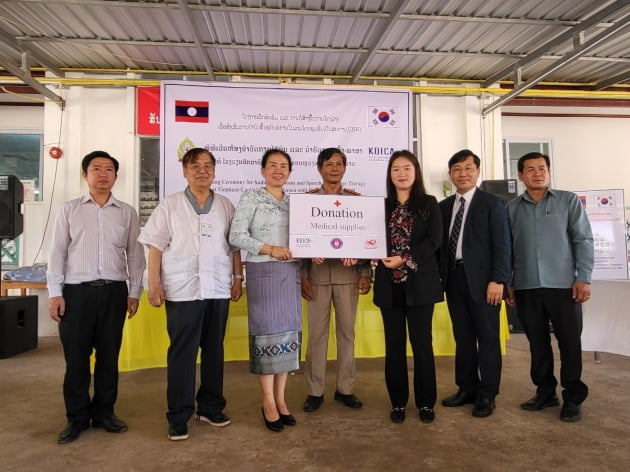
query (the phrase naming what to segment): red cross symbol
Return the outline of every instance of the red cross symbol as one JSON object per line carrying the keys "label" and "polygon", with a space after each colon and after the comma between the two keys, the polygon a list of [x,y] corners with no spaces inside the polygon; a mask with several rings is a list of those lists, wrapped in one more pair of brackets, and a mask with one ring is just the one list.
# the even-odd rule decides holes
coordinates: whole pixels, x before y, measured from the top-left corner
{"label": "red cross symbol", "polygon": [[340,203],[337,199],[334,203],[335,206],[338,207],[341,205],[341,201]]}

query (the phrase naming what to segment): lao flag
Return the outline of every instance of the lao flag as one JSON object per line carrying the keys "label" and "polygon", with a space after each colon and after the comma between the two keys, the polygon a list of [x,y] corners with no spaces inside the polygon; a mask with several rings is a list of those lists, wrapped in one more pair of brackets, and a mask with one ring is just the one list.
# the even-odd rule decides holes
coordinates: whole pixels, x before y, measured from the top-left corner
{"label": "lao flag", "polygon": [[209,123],[209,102],[205,101],[191,101],[175,100],[175,122],[184,122]]}

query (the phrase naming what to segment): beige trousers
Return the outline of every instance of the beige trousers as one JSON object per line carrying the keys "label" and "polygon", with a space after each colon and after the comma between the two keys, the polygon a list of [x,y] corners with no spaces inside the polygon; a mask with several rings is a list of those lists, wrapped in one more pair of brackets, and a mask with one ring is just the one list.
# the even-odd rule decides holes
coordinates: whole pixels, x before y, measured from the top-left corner
{"label": "beige trousers", "polygon": [[337,365],[336,388],[341,394],[351,394],[355,383],[355,367],[354,346],[355,324],[358,299],[358,287],[357,283],[345,284],[313,285],[313,300],[308,302],[308,336],[305,373],[310,395],[320,396],[324,393],[331,312],[331,304],[334,308],[337,344]]}

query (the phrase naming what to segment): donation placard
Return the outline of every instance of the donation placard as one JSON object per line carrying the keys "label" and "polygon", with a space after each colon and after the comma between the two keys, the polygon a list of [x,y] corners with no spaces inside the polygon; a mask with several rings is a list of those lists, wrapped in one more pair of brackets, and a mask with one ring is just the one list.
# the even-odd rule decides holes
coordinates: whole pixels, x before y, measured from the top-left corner
{"label": "donation placard", "polygon": [[295,258],[344,258],[377,259],[383,258],[387,256],[384,197],[369,196],[304,194],[291,194],[290,202],[289,246]]}

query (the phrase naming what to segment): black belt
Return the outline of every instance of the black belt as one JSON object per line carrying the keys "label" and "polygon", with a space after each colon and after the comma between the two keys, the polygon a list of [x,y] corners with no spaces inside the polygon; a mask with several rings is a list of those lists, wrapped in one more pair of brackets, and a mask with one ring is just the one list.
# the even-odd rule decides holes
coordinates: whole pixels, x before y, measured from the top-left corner
{"label": "black belt", "polygon": [[97,287],[113,284],[118,283],[124,283],[124,281],[113,280],[103,279],[98,279],[96,280],[82,282],[80,285],[84,286]]}

